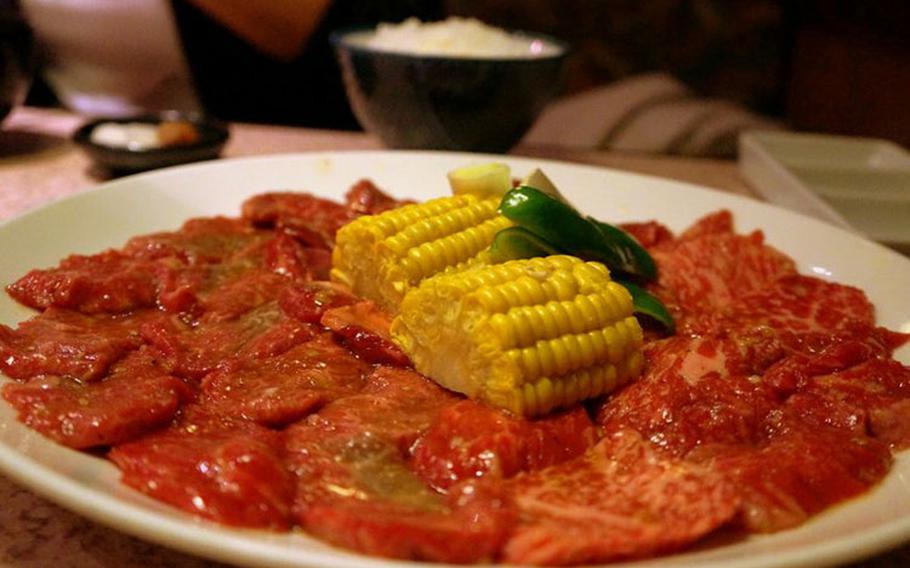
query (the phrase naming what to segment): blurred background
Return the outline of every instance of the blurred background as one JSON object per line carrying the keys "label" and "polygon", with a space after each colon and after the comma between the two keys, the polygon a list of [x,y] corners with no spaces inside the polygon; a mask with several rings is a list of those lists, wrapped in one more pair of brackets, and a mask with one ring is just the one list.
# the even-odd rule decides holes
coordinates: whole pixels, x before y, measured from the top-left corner
{"label": "blurred background", "polygon": [[24,33],[9,22],[25,21],[34,36],[33,77],[25,103],[38,106],[60,106],[88,115],[117,115],[172,108],[203,112],[223,120],[341,129],[359,129],[347,102],[328,36],[332,30],[416,16],[426,20],[469,15],[503,28],[545,32],[572,45],[560,98],[550,106],[527,136],[525,142],[681,155],[734,157],[736,134],[747,127],[774,128],[881,137],[910,146],[910,113],[903,111],[910,94],[910,3],[905,0],[793,0],[259,0],[0,0],[5,38]]}

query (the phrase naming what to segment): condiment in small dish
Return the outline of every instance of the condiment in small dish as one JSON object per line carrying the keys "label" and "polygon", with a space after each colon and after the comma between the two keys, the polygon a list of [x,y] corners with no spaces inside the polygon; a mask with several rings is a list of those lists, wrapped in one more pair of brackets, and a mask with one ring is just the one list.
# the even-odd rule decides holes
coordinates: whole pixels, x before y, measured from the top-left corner
{"label": "condiment in small dish", "polygon": [[229,136],[228,128],[216,122],[178,113],[161,113],[163,114],[121,118],[102,118],[86,123],[74,133],[73,140],[99,165],[115,172],[133,172],[217,158]]}

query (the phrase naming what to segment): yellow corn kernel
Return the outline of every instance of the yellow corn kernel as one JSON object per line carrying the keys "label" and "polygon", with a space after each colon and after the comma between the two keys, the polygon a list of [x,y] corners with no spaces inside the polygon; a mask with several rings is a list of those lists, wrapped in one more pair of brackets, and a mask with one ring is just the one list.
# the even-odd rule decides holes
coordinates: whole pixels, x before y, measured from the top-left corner
{"label": "yellow corn kernel", "polygon": [[498,199],[481,199],[474,195],[460,195],[435,199],[422,204],[409,205],[377,215],[361,217],[341,228],[337,233],[331,275],[332,280],[345,284],[361,297],[372,300],[393,315],[406,292],[428,277],[443,272],[451,272],[487,263],[486,251],[497,231],[511,225],[510,221],[497,213]]}
{"label": "yellow corn kernel", "polygon": [[456,274],[443,274],[427,280],[407,294],[391,327],[392,337],[409,355],[417,370],[448,388],[521,415],[536,415],[608,392],[639,374],[642,366],[641,346],[643,338],[640,326],[632,314],[632,300],[628,290],[612,281],[605,266],[568,256],[550,256],[475,268]]}

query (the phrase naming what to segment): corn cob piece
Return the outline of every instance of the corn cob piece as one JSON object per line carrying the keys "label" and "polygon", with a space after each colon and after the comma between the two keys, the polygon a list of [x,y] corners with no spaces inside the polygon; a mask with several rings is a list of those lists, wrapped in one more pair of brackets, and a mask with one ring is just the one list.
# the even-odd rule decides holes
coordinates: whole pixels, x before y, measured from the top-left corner
{"label": "corn cob piece", "polygon": [[474,195],[460,195],[431,200],[421,204],[413,204],[379,214],[359,218],[338,230],[333,257],[332,280],[348,285],[359,296],[372,300],[389,314],[395,314],[406,292],[425,279],[438,273],[483,264],[487,249],[498,230],[512,225],[510,221],[497,213],[499,198],[481,199]]}
{"label": "corn cob piece", "polygon": [[539,415],[610,391],[640,374],[642,366],[642,330],[633,315],[632,297],[624,287],[612,281],[605,265],[568,256],[560,255],[513,261],[431,278],[407,294],[391,327],[392,337],[412,359],[416,369],[446,387],[522,416]]}

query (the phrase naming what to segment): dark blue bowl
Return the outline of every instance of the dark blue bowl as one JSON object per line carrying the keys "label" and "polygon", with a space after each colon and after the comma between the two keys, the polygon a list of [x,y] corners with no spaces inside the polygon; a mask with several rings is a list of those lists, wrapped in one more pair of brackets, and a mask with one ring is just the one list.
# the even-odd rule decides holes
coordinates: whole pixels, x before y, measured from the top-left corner
{"label": "dark blue bowl", "polygon": [[355,41],[370,31],[358,29],[335,32],[331,38],[342,72],[348,98],[355,115],[366,130],[380,137],[387,146],[394,148],[450,150],[487,152],[505,152],[519,141],[547,103],[560,89],[567,46],[554,39],[536,34],[525,34],[531,38],[538,38],[558,48],[554,54],[528,58],[500,58],[496,59],[414,55],[373,49]]}

